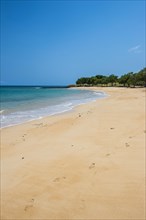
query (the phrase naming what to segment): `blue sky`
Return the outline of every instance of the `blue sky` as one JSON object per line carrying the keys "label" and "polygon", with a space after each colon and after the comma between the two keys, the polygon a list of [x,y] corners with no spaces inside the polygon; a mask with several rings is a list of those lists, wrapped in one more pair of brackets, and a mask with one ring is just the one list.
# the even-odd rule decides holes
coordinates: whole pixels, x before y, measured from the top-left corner
{"label": "blue sky", "polygon": [[145,1],[138,0],[138,1],[59,1],[31,1],[27,0],[11,1],[3,0],[1,4],[1,84],[14,85],[64,85],[74,83],[80,77],[101,74],[107,75],[112,74],[121,75],[132,71],[136,72],[145,67]]}

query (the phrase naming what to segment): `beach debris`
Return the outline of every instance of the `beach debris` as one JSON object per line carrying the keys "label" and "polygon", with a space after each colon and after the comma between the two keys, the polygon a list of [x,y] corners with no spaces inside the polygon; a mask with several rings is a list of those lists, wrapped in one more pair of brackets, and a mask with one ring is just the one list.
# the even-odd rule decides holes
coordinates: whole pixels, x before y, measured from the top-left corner
{"label": "beach debris", "polygon": [[75,145],[72,144],[71,146],[73,147]]}
{"label": "beach debris", "polygon": [[92,163],[89,167],[89,169],[91,169],[95,167],[95,163]]}
{"label": "beach debris", "polygon": [[79,117],[81,117],[81,114],[79,112]]}
{"label": "beach debris", "polygon": [[146,133],[146,130],[144,130],[144,133]]}
{"label": "beach debris", "polygon": [[24,157],[21,158],[24,159]]}
{"label": "beach debris", "polygon": [[107,155],[106,153],[106,156],[110,156],[109,152]]}
{"label": "beach debris", "polygon": [[112,130],[116,128],[111,127],[110,129]]}

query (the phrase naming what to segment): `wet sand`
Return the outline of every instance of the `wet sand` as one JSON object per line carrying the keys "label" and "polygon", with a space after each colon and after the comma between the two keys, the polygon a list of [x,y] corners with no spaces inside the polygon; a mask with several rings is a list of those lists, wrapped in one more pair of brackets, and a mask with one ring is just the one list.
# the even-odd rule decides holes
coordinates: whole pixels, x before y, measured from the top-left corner
{"label": "wet sand", "polygon": [[80,106],[70,112],[63,114],[46,118],[21,125],[2,129],[1,132],[1,220],[10,219],[23,219],[27,220],[34,219],[40,220],[47,219],[95,219],[99,220],[103,219],[118,220],[140,220],[145,219],[145,137],[146,133],[145,126],[145,89],[107,88],[90,88],[107,92],[109,96],[91,103]]}

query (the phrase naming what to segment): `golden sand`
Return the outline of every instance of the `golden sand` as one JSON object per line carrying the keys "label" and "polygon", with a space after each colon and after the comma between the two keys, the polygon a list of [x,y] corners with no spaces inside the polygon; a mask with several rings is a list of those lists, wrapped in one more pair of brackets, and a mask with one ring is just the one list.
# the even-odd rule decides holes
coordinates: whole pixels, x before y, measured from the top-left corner
{"label": "golden sand", "polygon": [[21,125],[2,129],[1,132],[1,219],[29,220],[34,219],[40,220],[65,219],[95,219],[99,220],[103,219],[118,220],[140,220],[145,219],[145,132],[145,89],[107,88],[91,88],[97,90],[104,91],[110,95],[106,98],[91,103],[80,106],[71,112],[46,118]]}

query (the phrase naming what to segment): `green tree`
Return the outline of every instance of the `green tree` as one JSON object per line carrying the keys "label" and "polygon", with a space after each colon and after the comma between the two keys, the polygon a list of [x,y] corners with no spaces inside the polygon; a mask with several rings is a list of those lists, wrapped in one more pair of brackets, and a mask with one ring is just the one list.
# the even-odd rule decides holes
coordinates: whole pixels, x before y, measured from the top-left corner
{"label": "green tree", "polygon": [[131,86],[135,87],[136,85],[137,80],[136,77],[136,73],[132,73],[132,71],[129,75],[129,79],[127,81],[128,86]]}
{"label": "green tree", "polygon": [[145,86],[146,88],[146,68],[145,68],[141,70],[136,74],[137,81],[137,85],[140,86]]}
{"label": "green tree", "polygon": [[105,76],[101,79],[101,84],[104,85],[106,85],[107,86],[109,82],[109,77]]}
{"label": "green tree", "polygon": [[111,74],[108,78],[110,84],[111,82],[112,86],[118,81],[118,76],[117,76],[113,74]]}
{"label": "green tree", "polygon": [[129,73],[122,75],[118,80],[119,83],[124,85],[124,88],[127,84],[127,86],[131,86],[130,85],[131,82],[130,79],[133,74],[133,72],[129,72]]}
{"label": "green tree", "polygon": [[105,76],[103,75],[96,75],[96,84],[98,85],[103,84],[102,81]]}
{"label": "green tree", "polygon": [[109,85],[107,84],[111,83],[113,87],[114,85],[114,84],[118,82],[124,86],[141,86],[145,86],[146,88],[146,68],[144,68],[137,73],[130,72],[126,74],[122,75],[118,80],[118,76],[114,75],[115,74],[108,75],[110,76],[99,75],[88,77],[83,77],[79,78],[76,82],[77,85],[82,86],[88,85],[92,86],[97,85]]}
{"label": "green tree", "polygon": [[95,76],[91,77],[89,79],[89,84],[92,85],[96,85],[97,84],[97,80]]}
{"label": "green tree", "polygon": [[126,84],[128,84],[128,81],[130,77],[133,73],[131,72],[126,74],[125,74],[121,76],[118,80],[119,83],[124,85],[125,88]]}
{"label": "green tree", "polygon": [[76,82],[77,85],[81,85],[88,84],[89,78],[87,77],[83,77],[79,78]]}

